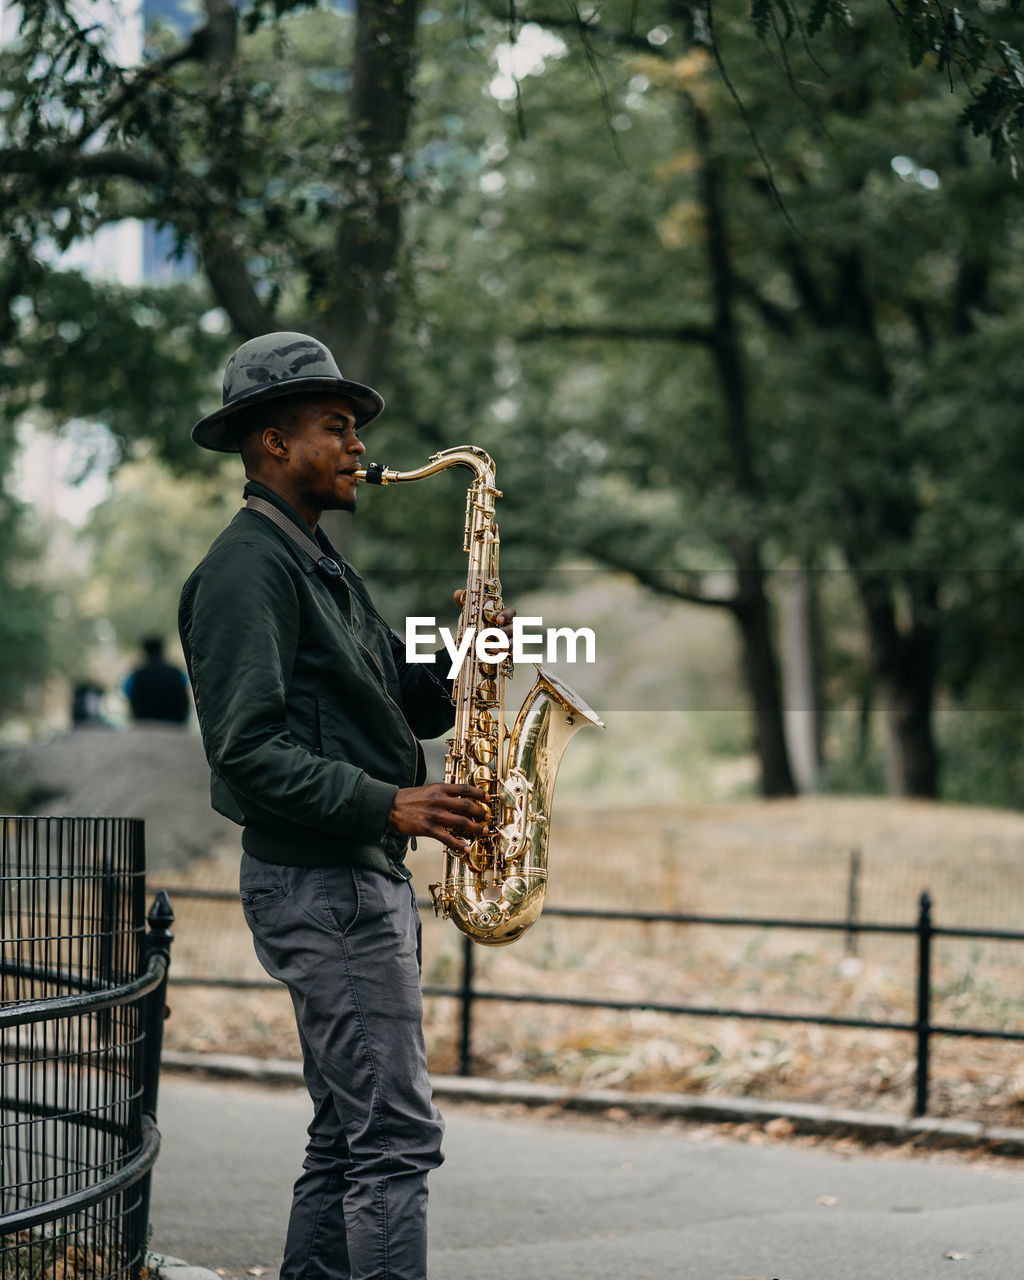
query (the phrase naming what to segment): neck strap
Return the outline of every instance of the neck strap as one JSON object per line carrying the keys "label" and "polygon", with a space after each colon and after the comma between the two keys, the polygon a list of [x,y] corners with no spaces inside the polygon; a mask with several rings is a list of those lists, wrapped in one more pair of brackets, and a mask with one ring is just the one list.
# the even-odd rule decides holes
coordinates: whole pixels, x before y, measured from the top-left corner
{"label": "neck strap", "polygon": [[[314,560],[318,568],[330,577],[344,577],[344,568],[333,559],[325,554],[319,544],[310,536],[306,534],[275,505],[255,495],[249,495],[246,501],[246,508],[264,516],[285,533]],[[393,643],[402,646],[404,642],[387,622],[377,611],[365,593],[359,593],[362,603],[389,635]],[[454,701],[453,688],[438,677],[431,664],[422,668],[428,677],[446,699]]]}
{"label": "neck strap", "polygon": [[319,569],[331,577],[344,577],[343,567],[335,560],[326,554],[323,549],[310,535],[305,533],[275,505],[255,495],[249,495],[246,501],[246,508],[264,516],[290,537],[316,564]]}

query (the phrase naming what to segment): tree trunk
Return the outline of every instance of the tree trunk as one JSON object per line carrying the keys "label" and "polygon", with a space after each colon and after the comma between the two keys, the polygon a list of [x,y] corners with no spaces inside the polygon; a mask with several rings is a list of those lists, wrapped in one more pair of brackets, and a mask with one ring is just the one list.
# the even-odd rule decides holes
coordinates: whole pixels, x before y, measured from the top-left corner
{"label": "tree trunk", "polygon": [[781,651],[784,703],[784,716],[790,759],[795,781],[800,791],[813,793],[819,789],[822,758],[821,714],[821,693],[819,659],[819,625],[815,576],[799,567],[784,572],[780,595]]}
{"label": "tree trunk", "polygon": [[787,747],[770,602],[766,591],[765,576],[757,545],[749,543],[735,550],[739,572],[739,591],[732,609],[740,630],[743,668],[753,707],[756,748],[760,764],[761,791],[766,798],[796,795]]}
{"label": "tree trunk", "polygon": [[[721,400],[732,482],[735,491],[757,501],[760,495],[750,431],[750,415],[744,357],[734,309],[737,288],[708,114],[692,100],[688,101],[700,160],[700,187],[713,311],[711,351]],[[740,628],[744,671],[754,716],[756,746],[760,763],[762,792],[766,797],[796,795],[787,748],[779,672],[771,615],[759,545],[752,537],[734,539],[730,547],[737,567],[738,591],[733,611]]]}
{"label": "tree trunk", "polygon": [[879,682],[887,740],[886,771],[887,790],[889,794],[934,799],[938,794],[938,760],[932,725],[932,683],[917,676],[898,682],[882,678]]}
{"label": "tree trunk", "polygon": [[415,65],[418,0],[359,0],[349,133],[339,151],[338,188],[344,202],[328,273],[328,306],[317,328],[335,351],[345,375],[374,382],[384,370],[397,310],[403,208],[407,186],[405,159],[413,100],[412,87]]}
{"label": "tree trunk", "polygon": [[[344,201],[330,262],[326,269],[326,309],[309,327],[330,346],[345,376],[377,385],[385,369],[398,307],[403,205],[406,195],[405,159],[411,118],[419,0],[358,0],[349,133],[339,150],[338,190]],[[351,516],[339,511],[325,515],[325,529],[339,548],[346,549],[351,539]]]}
{"label": "tree trunk", "polygon": [[[411,116],[419,0],[358,0],[352,66],[352,85],[348,126],[336,149],[336,166],[331,179],[338,210],[332,246],[310,260],[309,316],[284,317],[271,312],[256,291],[247,263],[248,249],[223,221],[202,222],[196,232],[206,275],[217,298],[241,336],[248,338],[279,328],[299,328],[316,335],[332,349],[345,376],[374,383],[384,370],[398,303],[403,203],[407,196],[406,153]],[[237,15],[228,0],[206,0],[209,20],[205,45],[208,76],[224,75],[235,56]]]}
{"label": "tree trunk", "polygon": [[[887,788],[890,794],[933,798],[937,794],[939,764],[933,729],[933,708],[938,672],[938,583],[926,573],[899,576],[856,568],[878,557],[878,546],[906,546],[912,539],[918,511],[911,489],[883,497],[848,486],[843,491],[845,532],[843,553],[853,570],[865,612],[872,671],[884,716]],[[836,298],[827,306],[796,246],[792,246],[788,258],[792,279],[817,327],[848,331],[854,340],[846,344],[851,362],[847,373],[875,392],[880,420],[894,419],[893,396],[894,378],[879,334],[862,254],[855,248],[835,258]],[[910,463],[910,449],[901,450],[896,421],[888,465],[902,472]],[[973,298],[984,282],[968,271],[962,279],[964,299]]]}
{"label": "tree trunk", "polygon": [[906,628],[901,632],[891,587],[876,575],[858,575],[858,583],[865,609],[870,640],[872,668],[882,702],[886,740],[886,789],[893,795],[933,798],[938,794],[939,762],[934,736],[933,711],[938,662],[937,587],[929,578],[915,583],[911,593]]}

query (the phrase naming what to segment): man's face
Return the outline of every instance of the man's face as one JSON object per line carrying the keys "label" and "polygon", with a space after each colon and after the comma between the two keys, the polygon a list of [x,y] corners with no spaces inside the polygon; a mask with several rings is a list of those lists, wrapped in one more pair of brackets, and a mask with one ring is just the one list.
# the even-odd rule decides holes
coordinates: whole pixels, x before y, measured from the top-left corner
{"label": "man's face", "polygon": [[354,510],[356,505],[356,483],[353,473],[359,466],[365,447],[355,433],[356,415],[345,396],[326,393],[301,405],[288,431],[288,456],[286,471],[289,488],[310,507],[320,511],[333,510]]}

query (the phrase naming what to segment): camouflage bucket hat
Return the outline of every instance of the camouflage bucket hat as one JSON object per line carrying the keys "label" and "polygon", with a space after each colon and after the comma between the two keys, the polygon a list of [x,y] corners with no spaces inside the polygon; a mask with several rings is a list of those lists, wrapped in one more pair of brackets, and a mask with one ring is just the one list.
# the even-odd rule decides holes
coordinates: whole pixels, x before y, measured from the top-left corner
{"label": "camouflage bucket hat", "polygon": [[331,391],[344,395],[355,410],[357,428],[361,428],[378,416],[385,404],[381,396],[371,388],[343,377],[331,352],[319,341],[307,335],[293,332],[277,332],[246,341],[230,358],[225,370],[221,408],[201,419],[193,428],[191,438],[196,444],[214,451],[239,452],[235,416],[254,405],[275,398],[318,390]]}

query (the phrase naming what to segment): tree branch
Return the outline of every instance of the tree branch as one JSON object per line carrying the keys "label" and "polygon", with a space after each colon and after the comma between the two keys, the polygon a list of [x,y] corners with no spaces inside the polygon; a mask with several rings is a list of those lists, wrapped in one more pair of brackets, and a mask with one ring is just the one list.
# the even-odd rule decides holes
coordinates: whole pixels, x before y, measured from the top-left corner
{"label": "tree branch", "polygon": [[629,561],[626,557],[618,556],[602,543],[592,540],[582,547],[585,552],[608,567],[628,574],[641,584],[656,593],[681,601],[709,608],[723,608],[735,611],[740,605],[738,596],[719,597],[707,595],[697,589],[690,575],[674,570],[659,570],[644,568]]}
{"label": "tree branch", "polygon": [[48,154],[18,148],[0,149],[0,171],[35,176],[42,178],[65,177],[70,173],[74,176],[109,177],[121,177],[145,184],[154,184],[169,179],[173,172],[156,159],[134,152],[112,149],[83,155],[62,147]]}
{"label": "tree branch", "polygon": [[[222,306],[239,332],[249,338],[278,328],[277,317],[260,300],[243,258],[226,231],[210,229],[208,211],[196,207],[190,212],[204,269],[217,302]],[[84,155],[59,152],[43,157],[20,150],[0,151],[0,170],[35,176],[39,178],[77,176],[123,178],[146,186],[175,185],[180,192],[195,185],[190,175],[179,173],[154,158],[133,152],[111,149]],[[138,210],[136,217],[152,216],[152,211]]]}
{"label": "tree branch", "polygon": [[280,326],[278,318],[260,299],[241,254],[225,233],[199,230],[197,237],[203,268],[218,303],[228,315],[235,328],[247,339],[277,330]]}
{"label": "tree branch", "polygon": [[210,37],[210,26],[206,25],[194,33],[187,43],[141,69],[132,81],[106,103],[98,117],[85,123],[68,144],[74,148],[81,148],[102,126],[115,117],[144,92],[155,81],[175,67],[189,61],[201,60],[205,57]]}

